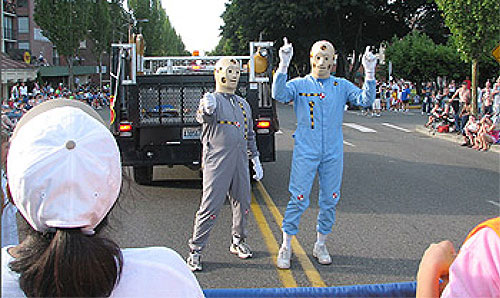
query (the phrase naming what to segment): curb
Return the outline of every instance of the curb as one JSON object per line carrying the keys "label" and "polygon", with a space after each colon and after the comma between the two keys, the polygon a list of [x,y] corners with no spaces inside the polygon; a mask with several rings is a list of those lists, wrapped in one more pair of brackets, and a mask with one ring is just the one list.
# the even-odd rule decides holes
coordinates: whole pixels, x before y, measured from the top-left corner
{"label": "curb", "polygon": [[[463,137],[452,133],[440,133],[436,132],[435,136],[426,128],[425,128],[420,125],[419,125],[415,127],[415,131],[419,133],[424,134],[433,138],[445,139],[446,140],[460,144],[463,142]],[[500,147],[497,143],[497,145],[492,145],[488,151],[497,152],[495,153],[500,153]]]}

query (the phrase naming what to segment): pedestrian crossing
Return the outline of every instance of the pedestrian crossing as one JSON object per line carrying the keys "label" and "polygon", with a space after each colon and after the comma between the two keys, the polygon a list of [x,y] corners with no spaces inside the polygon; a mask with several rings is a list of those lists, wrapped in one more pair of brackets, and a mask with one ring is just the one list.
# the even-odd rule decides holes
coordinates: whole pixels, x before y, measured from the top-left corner
{"label": "pedestrian crossing", "polygon": [[[344,126],[359,132],[363,133],[367,133],[371,134],[376,133],[379,131],[377,129],[384,127],[384,128],[388,128],[392,130],[396,130],[399,132],[407,133],[411,133],[413,131],[406,128],[398,126],[397,125],[386,122],[373,124],[368,127],[364,125],[358,124],[356,123],[346,122],[342,124]],[[344,145],[351,147],[356,147],[356,145],[348,141],[345,140],[343,141]]]}
{"label": "pedestrian crossing", "polygon": [[[363,133],[377,133],[376,127],[369,127],[355,123],[347,122],[346,122],[342,125],[348,127]],[[410,130],[390,123],[384,122],[379,124],[375,124],[376,126],[380,125],[393,129],[407,133],[413,132]]]}

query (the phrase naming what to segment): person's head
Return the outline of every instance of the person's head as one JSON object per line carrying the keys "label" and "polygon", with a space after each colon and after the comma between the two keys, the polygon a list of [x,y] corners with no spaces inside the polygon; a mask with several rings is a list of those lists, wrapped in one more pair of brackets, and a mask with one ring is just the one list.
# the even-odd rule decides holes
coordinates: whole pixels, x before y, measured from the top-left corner
{"label": "person's head", "polygon": [[491,88],[491,83],[488,79],[485,84],[485,86],[487,89]]}
{"label": "person's head", "polygon": [[230,58],[221,58],[215,65],[214,75],[216,83],[216,92],[234,94],[238,84],[240,76],[240,64],[237,60]]}
{"label": "person's head", "polygon": [[332,44],[324,39],[313,44],[310,51],[310,55],[311,75],[317,79],[320,78],[328,78],[333,68],[334,63],[335,59],[335,50]]}
{"label": "person's head", "polygon": [[18,254],[15,260],[8,265],[19,274],[20,287],[28,297],[99,296],[109,296],[119,279],[123,262],[119,247],[113,241],[97,236],[95,232],[116,202],[120,191],[122,181],[120,155],[116,141],[98,114],[87,105],[76,101],[62,100],[52,100],[39,105],[32,109],[21,118],[12,135],[7,161],[7,179],[13,201],[25,221],[29,225],[28,236],[18,247]]}
{"label": "person's head", "polygon": [[467,86],[467,82],[465,81],[463,81],[461,85],[462,88],[466,88]]}

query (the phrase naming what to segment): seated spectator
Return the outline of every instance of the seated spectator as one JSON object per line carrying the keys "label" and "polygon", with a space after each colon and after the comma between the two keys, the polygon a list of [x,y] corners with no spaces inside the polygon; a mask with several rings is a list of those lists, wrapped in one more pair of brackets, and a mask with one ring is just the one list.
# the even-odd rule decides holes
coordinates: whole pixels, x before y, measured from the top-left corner
{"label": "seated spectator", "polygon": [[98,114],[90,107],[77,101],[53,100],[33,108],[20,120],[12,136],[7,161],[7,179],[12,198],[22,217],[27,228],[27,236],[19,245],[2,247],[2,296],[11,297],[204,297],[195,277],[178,254],[171,249],[160,247],[121,249],[111,239],[98,235],[107,221],[107,216],[118,199],[122,182],[120,155],[116,141]]}
{"label": "seated spectator", "polygon": [[430,116],[428,117],[428,121],[425,125],[425,127],[429,127],[435,120],[441,118],[442,111],[440,106],[439,102],[435,101],[434,106],[430,112]]}
{"label": "seated spectator", "polygon": [[476,136],[479,131],[480,127],[480,123],[479,123],[474,115],[470,115],[465,125],[464,126],[464,135],[463,133],[464,138],[464,142],[461,146],[466,146],[473,147],[476,143]]}
{"label": "seated spectator", "polygon": [[487,151],[491,145],[497,143],[500,137],[500,131],[496,124],[492,120],[488,114],[486,114],[481,121],[482,123],[481,127],[478,133],[477,140],[477,145],[476,149],[482,151]]}
{"label": "seated spectator", "polygon": [[425,298],[436,297],[500,297],[500,216],[486,221],[478,225],[469,234],[457,255],[451,241],[443,241],[437,244],[431,244],[422,257],[417,275],[417,285],[416,298],[425,297]]}

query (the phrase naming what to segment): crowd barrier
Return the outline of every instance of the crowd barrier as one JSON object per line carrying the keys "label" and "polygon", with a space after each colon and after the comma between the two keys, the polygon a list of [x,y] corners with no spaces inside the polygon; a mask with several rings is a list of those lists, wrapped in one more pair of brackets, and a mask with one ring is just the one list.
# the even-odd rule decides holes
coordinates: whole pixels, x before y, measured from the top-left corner
{"label": "crowd barrier", "polygon": [[415,297],[416,289],[416,282],[403,282],[401,283],[379,284],[356,285],[350,286],[326,287],[309,287],[287,288],[258,288],[226,289],[205,289],[204,293],[207,298],[224,298],[228,297],[249,298],[294,297],[308,298],[333,297]]}

